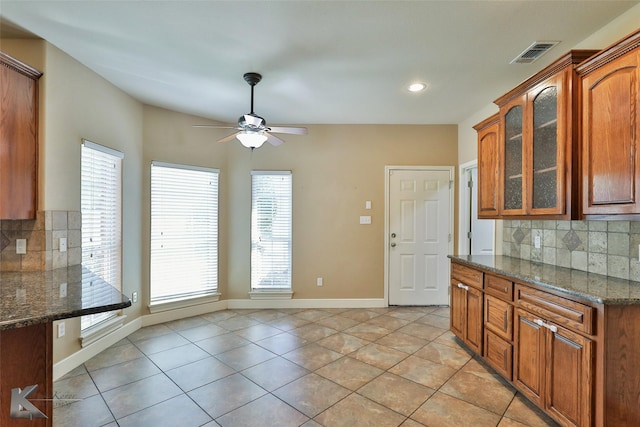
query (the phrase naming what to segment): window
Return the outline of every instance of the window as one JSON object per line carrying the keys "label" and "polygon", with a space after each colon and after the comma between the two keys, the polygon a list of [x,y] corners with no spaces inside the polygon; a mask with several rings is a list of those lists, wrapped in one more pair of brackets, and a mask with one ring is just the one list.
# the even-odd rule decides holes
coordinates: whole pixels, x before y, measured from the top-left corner
{"label": "window", "polygon": [[219,170],[158,162],[153,162],[151,168],[151,305],[174,302],[204,296],[217,295],[218,281],[218,184]]}
{"label": "window", "polygon": [[[81,149],[81,205],[82,227],[82,264],[88,270],[117,289],[121,290],[122,252],[121,247],[122,235],[121,231],[122,199],[122,164],[123,154],[118,151],[84,140]],[[113,311],[82,316],[80,328],[84,331],[113,317],[117,314]],[[99,303],[101,295],[91,292],[91,282],[83,282],[83,303]]]}
{"label": "window", "polygon": [[251,249],[251,284],[252,290],[274,290],[291,291],[292,221],[292,176],[290,171],[252,171]]}

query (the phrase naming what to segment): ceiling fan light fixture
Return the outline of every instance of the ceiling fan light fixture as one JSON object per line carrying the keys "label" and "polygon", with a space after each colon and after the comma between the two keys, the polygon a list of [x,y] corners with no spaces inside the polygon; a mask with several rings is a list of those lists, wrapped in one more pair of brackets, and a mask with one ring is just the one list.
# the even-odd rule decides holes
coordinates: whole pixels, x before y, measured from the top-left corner
{"label": "ceiling fan light fixture", "polygon": [[244,146],[252,149],[261,147],[268,138],[263,132],[244,131],[237,134],[236,137],[241,143]]}

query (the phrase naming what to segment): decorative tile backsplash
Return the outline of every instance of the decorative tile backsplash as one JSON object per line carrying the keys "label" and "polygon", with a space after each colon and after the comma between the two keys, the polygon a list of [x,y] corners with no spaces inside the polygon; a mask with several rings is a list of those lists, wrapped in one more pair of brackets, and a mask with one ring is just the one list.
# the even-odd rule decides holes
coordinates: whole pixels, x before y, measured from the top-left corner
{"label": "decorative tile backsplash", "polygon": [[[626,279],[640,281],[640,262],[638,258],[640,239],[640,222],[628,221],[580,221],[504,220],[503,225],[503,253],[508,256]],[[540,241],[540,248],[535,248],[536,236]]]}
{"label": "decorative tile backsplash", "polygon": [[[0,271],[42,271],[81,264],[81,213],[76,211],[38,211],[35,220],[0,220]],[[27,244],[26,254],[16,254],[16,239],[26,239]],[[67,251],[61,252],[59,246],[60,238],[67,238]]]}

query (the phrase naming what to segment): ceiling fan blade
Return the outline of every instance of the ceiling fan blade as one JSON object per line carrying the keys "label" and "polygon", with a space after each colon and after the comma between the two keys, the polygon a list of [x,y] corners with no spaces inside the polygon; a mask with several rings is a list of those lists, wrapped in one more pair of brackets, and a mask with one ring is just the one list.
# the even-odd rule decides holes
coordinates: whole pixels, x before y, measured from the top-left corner
{"label": "ceiling fan blade", "polygon": [[275,136],[268,133],[269,132],[264,132],[264,133],[267,137],[267,142],[274,146],[278,146],[285,142],[281,139]]}
{"label": "ceiling fan blade", "polygon": [[237,126],[227,125],[192,125],[192,127],[197,128],[208,128],[227,129],[237,129]]}
{"label": "ceiling fan blade", "polygon": [[233,134],[232,134],[221,139],[217,141],[222,143],[231,141],[241,132],[237,132]]}
{"label": "ceiling fan blade", "polygon": [[270,133],[271,132],[277,133],[292,134],[305,135],[308,133],[307,128],[303,127],[288,127],[278,126],[274,126],[269,128]]}

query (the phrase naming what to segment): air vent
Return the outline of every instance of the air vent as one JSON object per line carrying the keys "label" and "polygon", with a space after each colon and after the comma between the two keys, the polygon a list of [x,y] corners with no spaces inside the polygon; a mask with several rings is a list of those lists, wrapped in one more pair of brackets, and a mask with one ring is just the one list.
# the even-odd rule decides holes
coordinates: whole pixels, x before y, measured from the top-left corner
{"label": "air vent", "polygon": [[552,48],[560,42],[558,41],[536,41],[510,62],[511,64],[515,63],[528,64],[533,62],[539,58]]}

